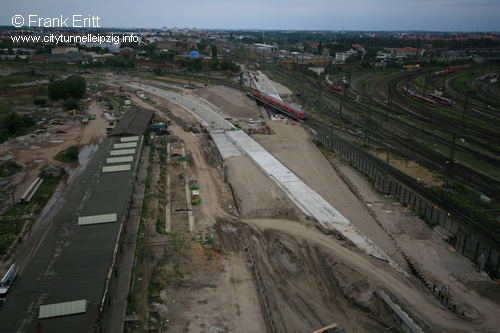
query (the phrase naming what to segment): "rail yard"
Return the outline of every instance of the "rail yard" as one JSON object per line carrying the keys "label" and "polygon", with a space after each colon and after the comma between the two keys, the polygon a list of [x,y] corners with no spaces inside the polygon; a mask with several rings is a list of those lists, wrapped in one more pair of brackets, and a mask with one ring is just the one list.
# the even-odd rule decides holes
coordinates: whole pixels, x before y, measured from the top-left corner
{"label": "rail yard", "polygon": [[[366,144],[370,140],[382,142],[378,147],[390,146],[398,150],[397,155],[408,159],[412,159],[436,172],[442,173],[445,177],[458,179],[493,198],[498,199],[498,182],[494,171],[499,162],[495,151],[489,151],[487,145],[479,148],[469,146],[469,141],[473,142],[477,140],[483,143],[498,142],[498,127],[494,109],[485,109],[481,102],[469,100],[466,107],[463,100],[458,100],[454,109],[439,110],[440,114],[435,111],[436,106],[432,106],[433,111],[410,102],[398,87],[406,87],[409,74],[394,74],[395,78],[385,84],[374,82],[369,93],[364,90],[348,90],[342,95],[317,90],[315,85],[307,85],[305,81],[295,78],[296,89],[309,89],[313,104],[319,103],[318,109],[323,110],[324,114],[331,114],[333,110],[338,110],[332,116],[353,124],[363,133],[359,135]],[[467,155],[485,166],[481,169],[473,170],[465,163],[456,163],[454,154]],[[467,120],[468,128],[464,130],[464,117],[468,115],[472,120]],[[337,98],[330,101],[321,101],[330,95]],[[346,111],[353,102],[357,105],[350,111]],[[295,82],[288,72],[287,82]],[[362,83],[354,82],[354,87],[363,85]],[[362,102],[356,102],[360,95]],[[459,114],[458,118],[450,113]]]}
{"label": "rail yard", "polygon": [[[141,72],[119,75],[98,71],[85,76],[100,85],[99,93],[108,94],[107,101],[126,97],[137,116],[154,114],[154,120],[169,129],[157,135],[150,132],[144,135],[145,148],[135,158],[138,178],[127,179],[131,198],[114,249],[101,303],[89,303],[92,330],[110,332],[187,332],[312,332],[322,327],[341,327],[347,332],[423,331],[432,332],[496,332],[499,326],[499,305],[500,228],[498,224],[499,180],[499,86],[491,81],[497,68],[469,65],[407,71],[385,69],[362,72],[348,68],[312,79],[296,71],[287,70],[270,61],[255,65],[246,61],[240,69],[250,80],[244,84],[231,77],[171,73],[156,77]],[[63,293],[44,289],[39,298],[25,294],[30,279],[44,288],[53,279],[42,283],[30,270],[30,260],[44,233],[66,244],[51,254],[49,243],[43,246],[45,258],[63,286],[68,273],[58,271],[57,259],[72,245],[63,238],[86,234],[62,221],[60,227],[45,222],[41,228],[37,216],[31,216],[33,233],[26,227],[20,245],[4,262],[19,265],[19,282],[0,311],[0,317],[8,314],[18,321],[0,325],[0,329],[48,328],[67,327],[68,319],[37,317],[35,313],[47,298],[55,303],[62,302]],[[52,163],[56,131],[66,146],[84,139],[84,144],[107,142],[105,128],[115,121],[94,94],[89,97],[94,118],[89,125],[68,121],[48,135],[27,137],[27,143],[4,142],[0,156],[35,168],[40,159]],[[67,182],[68,192],[73,186],[99,186],[100,161],[94,160],[97,172],[80,179],[84,167],[66,166],[74,175]],[[45,221],[63,207],[65,187],[45,209]],[[326,208],[334,221],[326,227],[320,217],[307,211]],[[110,137],[122,137],[135,126],[125,128],[109,129]],[[17,194],[29,186],[31,175],[17,181]],[[51,152],[29,156],[35,144]],[[266,79],[274,91],[255,89]],[[92,191],[88,190],[78,210],[83,211]],[[71,317],[85,327],[81,313]],[[462,83],[469,87],[466,95],[457,88]]]}

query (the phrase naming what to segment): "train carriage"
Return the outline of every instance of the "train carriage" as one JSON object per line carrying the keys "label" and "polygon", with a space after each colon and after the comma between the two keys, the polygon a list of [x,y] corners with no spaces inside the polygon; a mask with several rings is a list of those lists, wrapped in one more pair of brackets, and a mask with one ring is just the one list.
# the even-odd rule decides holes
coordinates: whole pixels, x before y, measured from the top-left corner
{"label": "train carriage", "polygon": [[306,112],[300,108],[289,103],[284,102],[277,99],[271,96],[256,90],[251,91],[251,95],[259,99],[277,107],[279,109],[298,119],[302,120],[306,120],[307,116]]}
{"label": "train carriage", "polygon": [[452,105],[452,101],[450,99],[437,95],[433,93],[427,93],[427,96],[432,99],[436,101],[441,104],[445,105],[450,106]]}
{"label": "train carriage", "polygon": [[340,86],[335,84],[329,79],[329,75],[328,74],[325,78],[325,84],[332,89],[336,91],[340,91],[342,90]]}

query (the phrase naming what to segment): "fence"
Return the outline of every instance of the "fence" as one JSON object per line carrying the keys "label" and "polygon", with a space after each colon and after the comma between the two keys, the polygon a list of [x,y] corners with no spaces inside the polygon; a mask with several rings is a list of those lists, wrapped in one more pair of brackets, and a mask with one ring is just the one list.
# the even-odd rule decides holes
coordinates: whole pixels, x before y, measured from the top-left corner
{"label": "fence", "polygon": [[[458,252],[470,259],[477,265],[478,269],[487,269],[492,279],[498,277],[498,267],[500,267],[500,244],[493,244],[490,240],[484,239],[479,235],[469,232],[470,226],[467,221],[460,221],[456,219],[447,212],[439,208],[418,194],[411,186],[405,185],[391,177],[391,170],[395,169],[386,164],[374,162],[373,156],[369,156],[363,149],[335,134],[317,133],[316,139],[329,149],[333,150],[352,166],[365,175],[372,181],[374,187],[382,192],[398,198],[402,202],[407,204],[416,212],[432,225],[438,225],[453,235],[453,244]],[[417,180],[413,182],[417,187]]]}

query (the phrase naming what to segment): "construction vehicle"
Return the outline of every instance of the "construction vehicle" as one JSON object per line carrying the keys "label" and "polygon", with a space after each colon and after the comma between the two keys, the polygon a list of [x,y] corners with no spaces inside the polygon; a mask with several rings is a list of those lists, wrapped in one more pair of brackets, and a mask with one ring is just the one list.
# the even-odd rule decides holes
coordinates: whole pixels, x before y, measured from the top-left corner
{"label": "construction vehicle", "polygon": [[12,264],[0,281],[0,306],[2,306],[5,302],[7,298],[7,296],[11,291],[14,286],[15,282],[17,281],[18,275],[19,266],[15,264]]}

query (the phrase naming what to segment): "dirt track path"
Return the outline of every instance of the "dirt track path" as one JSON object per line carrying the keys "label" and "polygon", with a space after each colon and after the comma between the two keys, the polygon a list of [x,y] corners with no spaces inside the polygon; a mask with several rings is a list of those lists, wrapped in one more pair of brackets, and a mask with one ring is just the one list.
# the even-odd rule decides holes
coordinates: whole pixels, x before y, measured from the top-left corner
{"label": "dirt track path", "polygon": [[[268,331],[261,308],[259,295],[255,289],[254,278],[247,266],[247,254],[236,246],[222,246],[221,251],[214,251],[206,246],[194,243],[180,256],[174,256],[176,263],[165,267],[167,273],[170,279],[182,274],[182,286],[177,288],[168,288],[166,300],[167,306],[163,309],[165,318],[169,318],[168,331],[173,332],[185,331],[200,332],[244,332],[251,333]],[[185,172],[190,179],[196,179],[200,187],[201,204],[192,208],[195,217],[194,230],[191,237],[200,234],[216,234],[215,227],[218,221],[236,219],[228,212],[235,208],[229,188],[223,181],[224,172],[213,146],[209,144],[204,134],[184,131],[192,124],[196,124],[196,120],[182,108],[154,96],[149,96],[156,101],[155,107],[134,97],[133,102],[142,107],[155,110],[158,117],[166,120],[167,116],[160,111],[166,107],[175,114],[176,119],[169,128],[172,137],[179,138],[185,145],[189,158]],[[229,227],[226,232],[237,237],[236,230]],[[189,237],[187,233],[184,237]]]}
{"label": "dirt track path", "polygon": [[[260,256],[264,266],[261,271],[269,271],[270,291],[275,286],[284,286],[286,293],[273,292],[278,304],[277,308],[284,309],[282,305],[291,306],[296,302],[294,294],[298,294],[300,299],[317,299],[313,304],[325,302],[325,306],[332,311],[332,317],[346,320],[341,323],[349,332],[354,331],[363,332],[363,314],[352,317],[352,309],[344,316],[342,310],[343,306],[333,305],[326,298],[331,292],[315,294],[313,286],[325,291],[332,287],[329,283],[328,270],[339,280],[344,276],[344,285],[353,299],[374,306],[369,294],[379,288],[383,288],[398,296],[400,304],[411,309],[411,315],[427,325],[426,330],[434,332],[470,332],[475,331],[496,332],[498,327],[498,307],[486,301],[480,308],[483,317],[474,322],[462,319],[442,307],[435,299],[414,283],[393,270],[358,251],[346,247],[341,243],[306,226],[291,222],[275,220],[252,220],[247,223],[256,230],[252,232],[259,238],[255,245],[260,247],[262,252]],[[287,250],[281,253],[288,253],[287,258],[276,259],[278,255],[274,243],[283,237]],[[301,269],[311,270],[316,267],[315,273],[304,278]],[[281,311],[281,316],[288,318],[286,309]],[[302,288],[311,289],[305,296],[299,296],[304,294]],[[304,306],[296,303],[294,312]],[[318,256],[324,259],[318,262]],[[300,321],[290,326],[299,325]],[[310,252],[318,254],[311,256]],[[285,326],[289,322],[283,321]]]}
{"label": "dirt track path", "polygon": [[[235,191],[242,212],[250,212],[242,222],[227,213],[226,189],[221,176],[220,166],[208,157],[213,153],[202,135],[185,132],[186,126],[171,126],[172,133],[182,139],[191,155],[190,172],[199,180],[203,204],[194,208],[196,219],[195,227],[208,232],[218,225],[223,251],[221,256],[212,256],[213,261],[208,267],[202,253],[192,253],[184,273],[192,275],[191,286],[185,286],[171,296],[179,301],[179,307],[170,309],[170,315],[178,320],[178,328],[187,323],[190,330],[206,330],[227,327],[229,331],[268,332],[253,277],[247,266],[241,235],[235,226],[248,224],[253,254],[257,259],[256,269],[261,275],[265,292],[272,310],[271,319],[281,332],[302,332],[316,329],[336,321],[351,332],[382,332],[393,325],[376,295],[377,288],[387,288],[398,297],[400,304],[421,322],[427,332],[468,332],[480,329],[486,332],[495,332],[499,324],[497,316],[500,312],[497,306],[471,294],[471,310],[481,314],[474,322],[464,320],[448,311],[432,296],[418,284],[391,269],[388,265],[367,256],[349,245],[322,234],[309,222],[292,213],[284,219],[277,219],[276,213],[295,210],[277,195],[267,178],[244,158],[238,158],[238,162],[227,160],[229,182],[238,185]],[[256,137],[258,141],[314,189],[324,196],[337,208],[372,238],[389,254],[398,255],[392,240],[388,240],[366,208],[337,175],[302,129],[283,124],[272,124],[278,135]],[[158,108],[162,105],[168,106],[177,117],[189,124],[195,123],[184,109],[177,108],[156,98]],[[255,319],[252,329],[244,325],[243,316]],[[359,308],[370,309],[370,316]],[[278,202],[273,213],[269,209]]]}

